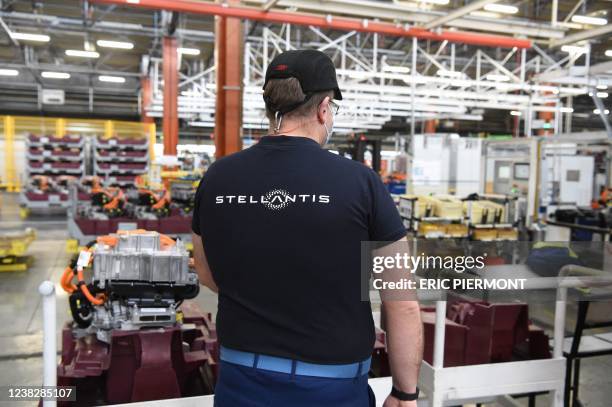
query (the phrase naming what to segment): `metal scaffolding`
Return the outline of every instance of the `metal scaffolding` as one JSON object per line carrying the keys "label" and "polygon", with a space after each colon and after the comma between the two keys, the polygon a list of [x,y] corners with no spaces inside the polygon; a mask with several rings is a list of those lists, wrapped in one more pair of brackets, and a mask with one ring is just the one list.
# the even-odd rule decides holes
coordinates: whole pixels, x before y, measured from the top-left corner
{"label": "metal scaffolding", "polygon": [[[245,129],[266,129],[265,108],[262,98],[265,69],[274,56],[284,51],[299,48],[314,48],[328,53],[334,61],[343,95],[342,107],[336,121],[337,132],[377,130],[394,117],[410,122],[435,119],[482,120],[484,109],[512,110],[523,117],[526,135],[531,135],[538,115],[544,112],[550,113],[554,119],[548,124],[558,132],[562,128],[563,114],[573,111],[572,107],[562,103],[562,99],[587,94],[602,85],[612,85],[612,80],[589,76],[589,47],[574,49],[562,59],[556,59],[536,45],[530,50],[514,48],[500,52],[495,49],[477,48],[463,49],[460,57],[456,44],[444,40],[428,50],[424,41],[413,38],[413,46],[408,51],[392,50],[379,46],[382,36],[377,33],[362,33],[357,31],[325,33],[317,27],[283,24],[263,28],[260,35],[245,36],[243,80],[243,125]],[[190,76],[181,74],[179,86],[179,117],[188,121],[191,126],[213,127],[216,98],[215,65],[204,68]],[[163,86],[160,73],[161,60],[152,59],[153,96],[149,114],[154,117],[162,117]],[[573,70],[570,76],[551,74],[560,70]]]}

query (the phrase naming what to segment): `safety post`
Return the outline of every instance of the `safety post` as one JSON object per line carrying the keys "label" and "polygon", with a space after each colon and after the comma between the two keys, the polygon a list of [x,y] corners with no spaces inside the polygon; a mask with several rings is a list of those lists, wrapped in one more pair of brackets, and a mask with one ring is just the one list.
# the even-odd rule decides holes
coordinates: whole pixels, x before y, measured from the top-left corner
{"label": "safety post", "polygon": [[104,123],[104,137],[107,139],[112,138],[114,135],[114,122],[111,120],[106,120]]}
{"label": "safety post", "polygon": [[4,150],[6,185],[7,191],[12,192],[18,192],[20,188],[15,166],[15,152],[14,148],[15,134],[15,118],[12,116],[4,116]]}
{"label": "safety post", "polygon": [[66,134],[66,119],[62,118],[58,118],[56,121],[56,127],[55,136],[58,137],[64,137]]}
{"label": "safety post", "polygon": [[563,357],[563,346],[565,334],[566,307],[567,297],[567,287],[559,287],[557,291],[557,296],[555,306],[555,312],[554,316],[555,320],[554,325],[554,339],[553,358],[559,358]]}
{"label": "safety post", "polygon": [[[43,386],[49,386],[53,387],[57,386],[57,362],[56,357],[57,353],[56,338],[56,303],[55,288],[52,282],[47,280],[41,283],[38,290],[42,297],[43,327]],[[43,400],[43,407],[56,407],[56,401],[54,400]]]}
{"label": "safety post", "polygon": [[447,303],[446,301],[436,301],[435,325],[434,344],[433,365],[434,369],[439,369],[443,368],[444,358],[445,330],[446,309]]}

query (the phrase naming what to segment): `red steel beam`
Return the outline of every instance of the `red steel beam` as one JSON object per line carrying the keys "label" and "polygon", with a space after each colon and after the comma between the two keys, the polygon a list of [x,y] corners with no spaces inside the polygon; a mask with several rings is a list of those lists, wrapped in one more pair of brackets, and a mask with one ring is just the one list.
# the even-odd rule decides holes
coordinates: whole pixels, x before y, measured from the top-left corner
{"label": "red steel beam", "polygon": [[90,0],[94,3],[99,3],[140,7],[144,8],[175,11],[179,12],[230,17],[276,23],[286,23],[349,31],[356,31],[376,33],[394,36],[414,37],[425,40],[444,41],[473,45],[509,48],[531,48],[532,44],[530,40],[503,36],[457,31],[430,31],[423,28],[406,26],[399,24],[358,19],[292,12],[278,11],[266,11],[259,8],[227,4],[217,4],[208,2],[188,0],[129,0]]}
{"label": "red steel beam", "polygon": [[215,119],[215,135],[216,157],[219,158],[240,151],[242,147],[242,66],[243,57],[242,24],[241,19],[217,16],[215,23],[215,57],[217,92]]}
{"label": "red steel beam", "polygon": [[432,134],[436,132],[437,122],[436,118],[431,120],[426,120],[424,124],[424,133],[428,134]]}
{"label": "red steel beam", "polygon": [[163,131],[164,155],[177,155],[178,133],[178,67],[177,40],[173,37],[163,37],[163,61],[162,65],[164,82],[163,119]]}

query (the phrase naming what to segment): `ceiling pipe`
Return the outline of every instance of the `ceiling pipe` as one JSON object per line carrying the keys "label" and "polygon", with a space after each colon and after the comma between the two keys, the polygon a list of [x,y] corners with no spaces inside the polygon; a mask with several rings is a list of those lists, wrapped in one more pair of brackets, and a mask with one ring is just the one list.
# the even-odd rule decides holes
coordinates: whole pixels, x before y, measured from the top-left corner
{"label": "ceiling pipe", "polygon": [[444,41],[481,46],[512,48],[530,48],[532,44],[530,40],[502,36],[456,31],[429,31],[425,29],[398,24],[374,21],[366,19],[362,20],[340,17],[271,10],[267,11],[257,8],[188,0],[141,0],[137,1],[131,0],[92,0],[92,3],[121,5],[160,10],[170,10],[179,12],[240,18],[275,23],[286,23],[347,31],[355,31],[375,33],[393,36],[406,37],[415,37],[422,40]]}
{"label": "ceiling pipe", "polygon": [[279,0],[268,0],[262,7],[263,10],[266,11],[270,10],[273,6],[274,7]]}
{"label": "ceiling pipe", "polygon": [[570,44],[580,41],[587,40],[598,37],[606,35],[612,33],[612,24],[608,24],[600,27],[588,30],[580,31],[573,34],[567,36],[562,39],[556,40],[551,41],[551,47],[559,47],[563,45]]}
{"label": "ceiling pipe", "polygon": [[[421,26],[434,19],[445,15],[449,12],[419,7],[418,1],[411,7],[406,3],[397,4],[397,0],[391,1],[356,0],[279,0],[276,8],[286,10],[298,10],[323,15],[329,14],[357,18],[378,19],[382,21],[390,21]],[[525,37],[539,37],[548,39],[557,38],[562,38],[567,30],[565,27],[551,27],[548,22],[535,22],[519,18],[501,16],[495,19],[471,16],[469,15],[450,21],[444,25],[455,29],[471,31],[476,28],[482,32],[514,36],[519,34]],[[265,0],[242,0],[242,4],[261,7]]]}

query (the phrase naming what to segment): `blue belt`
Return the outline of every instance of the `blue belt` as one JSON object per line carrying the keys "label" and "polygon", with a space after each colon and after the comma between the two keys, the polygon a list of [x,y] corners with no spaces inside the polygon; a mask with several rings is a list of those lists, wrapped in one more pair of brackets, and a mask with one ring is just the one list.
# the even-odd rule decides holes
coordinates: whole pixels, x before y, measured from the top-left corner
{"label": "blue belt", "polygon": [[371,358],[356,363],[339,365],[320,364],[316,364],[293,360],[284,358],[246,352],[231,349],[221,346],[220,351],[220,359],[226,362],[248,367],[282,373],[306,376],[312,376],[330,378],[354,378],[368,373],[370,368]]}

